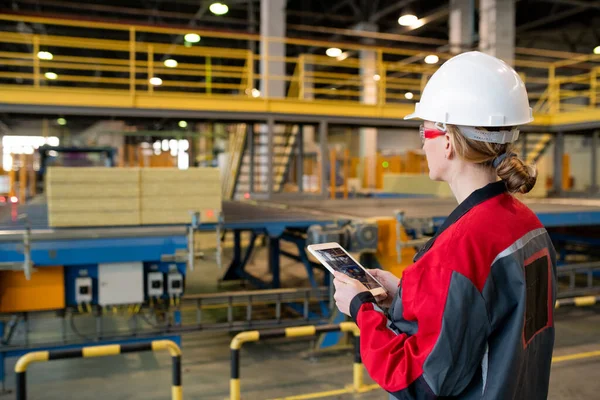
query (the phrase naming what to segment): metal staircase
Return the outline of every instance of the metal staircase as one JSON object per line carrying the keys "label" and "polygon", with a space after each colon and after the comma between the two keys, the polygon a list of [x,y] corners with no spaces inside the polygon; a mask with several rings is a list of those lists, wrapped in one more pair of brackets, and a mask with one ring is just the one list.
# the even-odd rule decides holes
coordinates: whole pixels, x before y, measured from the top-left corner
{"label": "metal staircase", "polygon": [[[526,135],[526,162],[529,164],[536,164],[551,143],[552,143],[553,135],[549,134],[530,134],[532,133]],[[523,156],[523,140],[519,140],[516,145],[515,149],[519,156]]]}
{"label": "metal staircase", "polygon": [[[269,174],[273,174],[273,193],[282,192],[294,148],[298,135],[298,125],[276,125],[273,140],[273,146],[270,150],[268,144],[269,143],[268,132],[260,126],[253,132],[252,141],[246,140],[235,187],[234,199],[243,199],[247,193],[268,193],[268,184]],[[269,152],[272,152],[272,170],[269,170]],[[250,179],[253,179],[253,186],[251,189]],[[254,159],[251,167],[251,159],[252,153]]]}

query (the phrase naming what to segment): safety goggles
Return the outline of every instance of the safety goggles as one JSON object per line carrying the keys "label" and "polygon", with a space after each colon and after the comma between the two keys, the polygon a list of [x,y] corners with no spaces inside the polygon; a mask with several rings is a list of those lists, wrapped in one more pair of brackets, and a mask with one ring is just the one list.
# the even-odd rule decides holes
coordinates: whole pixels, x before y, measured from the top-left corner
{"label": "safety goggles", "polygon": [[426,138],[427,139],[432,139],[441,136],[443,136],[447,133],[436,128],[427,128],[423,125],[420,125],[420,126],[419,130],[421,139],[424,144]]}

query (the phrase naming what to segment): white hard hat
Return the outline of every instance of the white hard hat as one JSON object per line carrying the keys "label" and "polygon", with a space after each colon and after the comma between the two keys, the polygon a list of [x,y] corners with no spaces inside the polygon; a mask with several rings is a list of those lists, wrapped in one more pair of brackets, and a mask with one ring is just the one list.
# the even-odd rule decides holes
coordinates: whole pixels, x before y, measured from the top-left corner
{"label": "white hard hat", "polygon": [[404,119],[418,118],[438,123],[477,127],[494,127],[522,125],[533,121],[533,117],[524,83],[516,71],[500,59],[474,50],[458,55],[445,62],[432,76],[423,91],[420,101],[415,106],[415,112],[405,117]]}

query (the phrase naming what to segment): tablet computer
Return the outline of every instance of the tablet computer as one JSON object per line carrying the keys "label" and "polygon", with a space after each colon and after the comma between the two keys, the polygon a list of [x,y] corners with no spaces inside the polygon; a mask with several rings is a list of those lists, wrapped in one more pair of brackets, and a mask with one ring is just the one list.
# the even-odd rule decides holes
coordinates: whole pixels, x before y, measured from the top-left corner
{"label": "tablet computer", "polygon": [[340,272],[350,277],[359,281],[375,296],[387,293],[384,287],[361,265],[337,243],[333,243],[316,244],[307,246],[310,253],[314,256],[331,272],[335,271]]}

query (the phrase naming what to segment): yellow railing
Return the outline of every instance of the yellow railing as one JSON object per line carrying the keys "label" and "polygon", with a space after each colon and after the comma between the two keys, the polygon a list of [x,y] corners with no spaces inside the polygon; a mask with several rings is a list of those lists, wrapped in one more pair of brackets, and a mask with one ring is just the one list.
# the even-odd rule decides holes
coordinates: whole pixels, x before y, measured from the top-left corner
{"label": "yellow railing", "polygon": [[[335,42],[303,38],[266,38],[267,43],[293,45],[298,49],[298,56],[276,56],[269,53],[269,45],[261,47],[267,50],[260,56],[248,48],[257,47],[262,38],[255,34],[191,30],[202,38],[198,44],[182,44],[182,35],[191,32],[189,28],[151,26],[6,14],[0,14],[6,30],[0,32],[0,88],[16,87],[43,90],[90,89],[101,92],[130,94],[132,107],[136,105],[136,95],[173,94],[272,99],[285,97],[303,101],[324,100],[379,105],[400,104],[409,105],[419,100],[424,85],[438,66],[424,63],[424,56],[435,53],[442,62],[452,56],[434,49],[440,40],[341,30],[338,34],[348,36],[361,36],[389,41],[419,43],[421,50],[364,45],[355,37],[343,42]],[[526,83],[536,113],[553,114],[598,106],[598,77],[600,70],[600,55],[588,55],[533,49],[517,48],[515,66]],[[18,22],[35,23],[68,28],[69,35],[16,33],[14,27]],[[325,56],[325,50],[336,46],[344,52],[338,57]],[[322,29],[295,26],[306,35],[314,35]],[[283,74],[274,69],[276,64],[283,64]]]}

